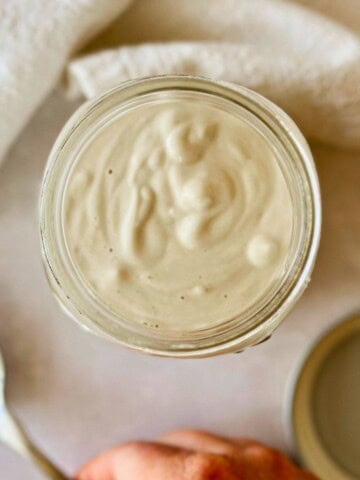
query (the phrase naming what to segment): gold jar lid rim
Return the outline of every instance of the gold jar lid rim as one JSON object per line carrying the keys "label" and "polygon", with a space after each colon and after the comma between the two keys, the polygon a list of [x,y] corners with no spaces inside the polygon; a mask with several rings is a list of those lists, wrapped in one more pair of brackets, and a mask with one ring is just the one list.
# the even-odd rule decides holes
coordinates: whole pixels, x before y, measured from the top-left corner
{"label": "gold jar lid rim", "polygon": [[298,456],[303,464],[322,479],[331,480],[356,480],[358,476],[335,458],[326,446],[318,427],[313,403],[314,391],[322,369],[331,358],[333,353],[344,344],[348,344],[349,340],[360,334],[360,314],[338,323],[316,340],[307,353],[292,383],[288,413],[292,440]]}

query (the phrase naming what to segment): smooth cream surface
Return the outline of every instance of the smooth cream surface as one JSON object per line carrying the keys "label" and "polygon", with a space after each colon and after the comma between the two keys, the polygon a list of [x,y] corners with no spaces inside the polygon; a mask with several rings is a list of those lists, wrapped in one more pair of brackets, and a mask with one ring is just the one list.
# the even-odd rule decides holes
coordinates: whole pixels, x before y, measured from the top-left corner
{"label": "smooth cream surface", "polygon": [[177,330],[189,330],[207,327],[224,322],[252,307],[278,280],[285,270],[292,232],[293,209],[288,187],[271,147],[259,132],[239,117],[203,101],[193,102],[167,99],[142,105],[123,113],[100,129],[80,154],[69,179],[65,197],[63,222],[69,253],[83,279],[110,309],[127,320],[139,322],[150,327]]}

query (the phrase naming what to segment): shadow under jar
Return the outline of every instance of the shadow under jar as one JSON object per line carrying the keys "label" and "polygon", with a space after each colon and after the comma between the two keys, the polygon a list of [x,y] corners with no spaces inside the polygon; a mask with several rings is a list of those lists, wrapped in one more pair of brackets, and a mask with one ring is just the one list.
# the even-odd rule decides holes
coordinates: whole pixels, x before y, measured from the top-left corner
{"label": "shadow under jar", "polygon": [[41,248],[46,272],[54,294],[68,314],[89,331],[145,353],[178,357],[200,357],[238,351],[267,339],[294,305],[308,284],[319,242],[321,214],[319,187],[315,168],[308,145],[293,121],[273,103],[248,89],[227,83],[186,76],[165,76],[129,81],[80,107],[63,128],[50,154],[43,180],[40,203]]}

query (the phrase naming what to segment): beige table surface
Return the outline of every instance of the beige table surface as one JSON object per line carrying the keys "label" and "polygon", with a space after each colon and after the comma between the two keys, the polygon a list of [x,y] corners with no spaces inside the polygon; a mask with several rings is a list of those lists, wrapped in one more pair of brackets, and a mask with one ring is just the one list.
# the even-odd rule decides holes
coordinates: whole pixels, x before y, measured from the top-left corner
{"label": "beige table surface", "polygon": [[[60,128],[77,104],[65,102],[59,94],[53,94],[36,115],[10,152],[0,171],[0,342],[7,365],[9,402],[38,444],[69,474],[95,453],[125,439],[151,438],[169,429],[190,426],[213,430],[224,434],[253,436],[281,448],[289,449],[283,420],[286,386],[306,347],[322,329],[341,317],[360,308],[360,154],[338,152],[317,146],[313,148],[321,182],[324,212],[322,241],[313,279],[308,289],[291,314],[269,342],[248,350],[242,354],[192,361],[153,358],[130,352],[83,332],[59,310],[48,288],[40,261],[37,222],[37,202],[42,173],[49,150]],[[0,446],[0,480],[39,480],[43,477],[5,448]]]}

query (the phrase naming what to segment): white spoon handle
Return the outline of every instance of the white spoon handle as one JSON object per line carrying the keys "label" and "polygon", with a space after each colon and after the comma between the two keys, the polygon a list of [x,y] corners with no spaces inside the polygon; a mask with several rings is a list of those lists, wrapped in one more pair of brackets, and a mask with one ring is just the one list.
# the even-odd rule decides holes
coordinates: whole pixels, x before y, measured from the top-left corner
{"label": "white spoon handle", "polygon": [[7,409],[4,409],[0,414],[0,440],[6,444],[20,455],[34,464],[46,475],[49,480],[69,480],[39,451],[31,441],[17,420],[9,413]]}

